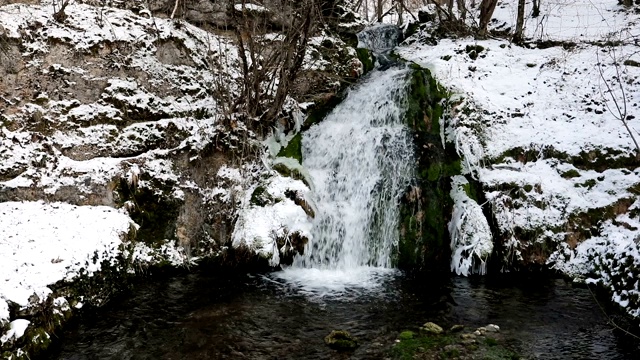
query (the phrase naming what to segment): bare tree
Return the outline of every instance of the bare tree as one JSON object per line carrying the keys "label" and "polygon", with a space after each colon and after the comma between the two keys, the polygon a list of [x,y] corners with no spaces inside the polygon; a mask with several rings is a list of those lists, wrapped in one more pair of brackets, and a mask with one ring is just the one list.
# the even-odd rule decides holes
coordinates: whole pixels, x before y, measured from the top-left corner
{"label": "bare tree", "polygon": [[525,0],[518,0],[518,2],[516,28],[513,38],[513,42],[517,44],[522,43],[523,39],[524,22],[525,8]]}
{"label": "bare tree", "polygon": [[533,5],[532,13],[531,17],[534,18],[538,18],[536,17],[540,16],[540,4],[541,0],[532,0],[532,7]]}
{"label": "bare tree", "polygon": [[487,28],[497,4],[497,0],[482,0],[480,7],[479,27],[478,34],[479,36],[484,37],[487,35]]}
{"label": "bare tree", "polygon": [[[302,66],[308,42],[317,25],[318,10],[316,0],[305,0],[298,2],[280,1],[276,0],[270,3],[271,7],[250,4],[243,0],[237,3],[233,0],[229,0],[228,5],[239,56],[242,74],[241,95],[234,104],[234,111],[250,119],[258,120],[267,126],[280,114],[288,93]],[[264,35],[274,28],[279,28],[280,37],[276,40],[265,39]]]}
{"label": "bare tree", "polygon": [[599,74],[608,95],[611,99],[614,106],[612,107],[606,102],[605,102],[607,109],[614,117],[622,122],[627,132],[631,138],[636,148],[636,160],[640,160],[640,147],[631,128],[628,123],[627,96],[625,89],[622,71],[616,54],[615,46],[611,45],[608,48],[608,52],[612,60],[615,71],[615,76],[608,78],[605,76],[600,58],[599,51],[596,54]]}

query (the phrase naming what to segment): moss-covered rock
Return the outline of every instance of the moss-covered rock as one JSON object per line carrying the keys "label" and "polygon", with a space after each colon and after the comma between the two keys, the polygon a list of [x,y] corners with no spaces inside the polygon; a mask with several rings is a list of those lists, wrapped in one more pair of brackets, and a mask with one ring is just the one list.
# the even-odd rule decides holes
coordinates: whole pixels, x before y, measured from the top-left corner
{"label": "moss-covered rock", "polygon": [[443,328],[436,324],[432,322],[426,322],[420,329],[422,332],[436,335],[441,334],[444,332]]}
{"label": "moss-covered rock", "polygon": [[300,163],[302,163],[302,134],[298,133],[289,141],[286,147],[282,148],[278,154],[278,157],[286,157],[291,158],[296,160]]}
{"label": "moss-covered rock", "polygon": [[399,335],[394,345],[390,350],[389,354],[391,358],[396,359],[408,360],[417,359],[487,359],[502,360],[521,359],[520,355],[515,352],[508,347],[503,336],[497,333],[478,332],[474,333],[466,333],[454,332],[446,333],[442,332],[437,334],[424,332],[419,334],[409,331],[403,331]]}
{"label": "moss-covered rock", "polygon": [[372,52],[369,50],[365,48],[357,48],[356,50],[358,58],[362,64],[363,66],[363,74],[365,74],[369,72],[374,69],[375,58]]}
{"label": "moss-covered rock", "polygon": [[442,143],[440,123],[449,94],[431,75],[430,71],[415,64],[410,64],[413,69],[411,76],[406,121],[413,133],[417,162],[417,180],[407,189],[401,202],[400,219],[400,238],[398,248],[397,265],[403,269],[448,271],[448,265],[450,254],[447,224],[450,219],[453,204],[449,195],[450,187],[450,177],[461,173],[461,166],[459,158],[452,145],[445,150]]}
{"label": "moss-covered rock", "polygon": [[349,332],[342,330],[334,330],[324,338],[325,344],[334,349],[340,351],[346,351],[355,350],[358,346],[357,339],[352,336]]}
{"label": "moss-covered rock", "polygon": [[125,206],[125,203],[132,204],[128,208],[131,219],[140,226],[136,233],[136,237],[137,241],[142,242],[152,247],[163,244],[165,239],[171,239],[175,238],[176,230],[176,224],[179,214],[182,201],[173,195],[174,190],[171,184],[165,184],[160,180],[149,178],[145,178],[146,174],[142,174],[140,179],[154,184],[153,185],[144,187],[133,184],[129,184],[124,178],[120,180],[117,190],[119,197],[120,206]]}

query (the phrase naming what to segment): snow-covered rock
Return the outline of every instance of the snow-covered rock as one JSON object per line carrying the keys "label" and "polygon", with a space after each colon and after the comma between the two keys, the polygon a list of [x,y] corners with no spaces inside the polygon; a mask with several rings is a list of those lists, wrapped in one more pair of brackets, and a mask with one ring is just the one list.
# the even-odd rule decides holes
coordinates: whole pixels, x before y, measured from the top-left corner
{"label": "snow-covered rock", "polygon": [[[447,144],[454,144],[462,160],[464,174],[478,181],[495,223],[494,238],[505,270],[535,265],[552,267],[572,276],[600,283],[612,291],[613,300],[637,317],[639,282],[635,264],[640,262],[637,239],[640,234],[637,199],[640,173],[634,140],[639,126],[634,115],[640,105],[638,81],[640,77],[636,45],[630,39],[637,35],[638,15],[616,3],[599,3],[578,1],[541,4],[541,18],[526,18],[525,35],[528,46],[520,47],[500,39],[479,40],[470,38],[436,39],[429,33],[430,24],[424,25],[397,50],[398,54],[430,69],[436,79],[455,94],[455,103],[446,119],[445,139]],[[514,28],[516,3],[502,2],[497,8],[491,25],[497,30]],[[630,133],[621,121],[616,102],[627,116]]]}

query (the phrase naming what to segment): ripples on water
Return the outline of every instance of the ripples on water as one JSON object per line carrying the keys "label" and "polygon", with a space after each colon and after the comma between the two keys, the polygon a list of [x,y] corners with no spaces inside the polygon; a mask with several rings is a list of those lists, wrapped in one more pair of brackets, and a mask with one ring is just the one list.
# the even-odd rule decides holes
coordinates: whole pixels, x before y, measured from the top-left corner
{"label": "ripples on water", "polygon": [[[638,359],[639,346],[613,333],[587,289],[573,288],[562,280],[513,277],[433,280],[408,278],[397,272],[379,272],[374,269],[360,269],[361,273],[334,273],[332,277],[313,272],[292,274],[288,272],[223,278],[202,274],[191,274],[141,285],[132,293],[113,301],[106,307],[84,317],[69,327],[51,359],[378,359],[383,359],[400,330],[415,329],[427,320],[447,326],[460,323],[473,327],[494,323],[500,325],[509,344],[521,352],[537,359]],[[323,339],[333,329],[345,329],[360,339],[362,345],[350,357],[335,352],[324,346]],[[375,287],[351,286],[348,280],[362,279],[368,275]],[[326,285],[318,286],[321,277]]]}

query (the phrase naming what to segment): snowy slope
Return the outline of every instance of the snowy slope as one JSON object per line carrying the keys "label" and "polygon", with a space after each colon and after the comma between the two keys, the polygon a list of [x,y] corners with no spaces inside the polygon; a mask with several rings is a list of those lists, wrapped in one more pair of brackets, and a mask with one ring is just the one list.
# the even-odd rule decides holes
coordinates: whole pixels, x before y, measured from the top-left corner
{"label": "snowy slope", "polygon": [[[627,108],[628,122],[634,136],[638,137],[639,121],[636,114],[640,105],[640,69],[632,62],[639,60],[634,39],[640,17],[616,2],[570,1],[542,2],[541,17],[531,18],[531,3],[527,5],[526,35],[529,47],[514,46],[506,40],[442,39],[434,46],[425,44],[426,29],[417,33],[397,50],[402,57],[428,67],[439,82],[454,92],[452,111],[448,118],[446,137],[463,158],[464,172],[480,181],[498,227],[496,238],[507,249],[501,255],[508,268],[522,264],[545,264],[572,276],[587,277],[609,288],[615,301],[637,316],[640,305],[637,268],[640,264],[637,239],[640,234],[637,197],[640,178],[635,144],[621,121],[615,103]],[[496,30],[513,29],[517,2],[500,2],[491,25]]]}

